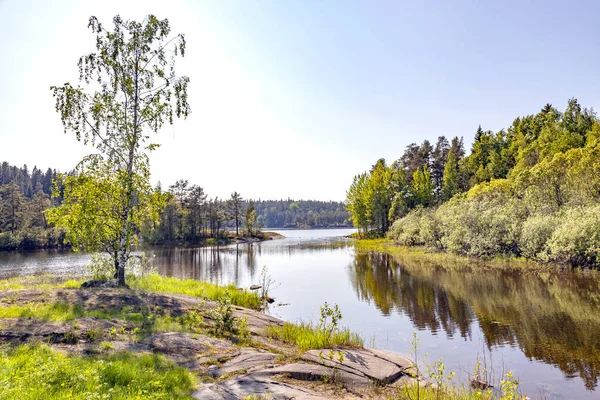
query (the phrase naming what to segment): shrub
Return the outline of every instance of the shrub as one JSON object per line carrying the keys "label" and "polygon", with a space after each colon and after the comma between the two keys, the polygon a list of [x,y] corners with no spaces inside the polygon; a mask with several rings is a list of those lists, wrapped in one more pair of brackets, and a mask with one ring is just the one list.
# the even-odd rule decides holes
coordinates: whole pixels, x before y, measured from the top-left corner
{"label": "shrub", "polygon": [[421,221],[423,214],[429,211],[421,207],[418,207],[410,212],[404,217],[395,221],[392,226],[389,232],[388,237],[403,245],[409,246],[420,245],[424,244],[421,234]]}
{"label": "shrub", "polygon": [[18,242],[16,236],[11,232],[4,232],[0,233],[0,250],[14,250],[18,248]]}
{"label": "shrub", "polygon": [[568,210],[548,241],[548,260],[557,262],[569,264],[573,266],[596,266],[600,261],[600,205],[589,207],[579,207]]}
{"label": "shrub", "polygon": [[559,223],[559,218],[554,215],[535,215],[528,218],[523,224],[519,245],[520,253],[525,257],[533,259],[538,259],[544,261],[548,259],[547,250],[547,244],[549,240]]}

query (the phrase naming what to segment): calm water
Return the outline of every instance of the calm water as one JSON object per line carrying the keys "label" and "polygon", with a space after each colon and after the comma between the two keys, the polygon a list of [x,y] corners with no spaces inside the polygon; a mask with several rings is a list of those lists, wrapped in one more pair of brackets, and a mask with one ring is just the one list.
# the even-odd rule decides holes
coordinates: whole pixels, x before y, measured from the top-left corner
{"label": "calm water", "polygon": [[[420,340],[420,358],[427,354],[429,363],[442,356],[449,370],[456,371],[463,383],[478,359],[485,359],[495,377],[511,369],[529,396],[536,399],[543,390],[547,399],[600,399],[600,390],[595,390],[600,372],[600,282],[596,274],[554,273],[537,274],[509,271],[459,271],[421,262],[400,264],[387,255],[355,252],[352,240],[342,238],[353,230],[278,231],[287,238],[251,245],[234,245],[218,248],[156,248],[147,250],[160,274],[247,286],[259,281],[262,267],[266,265],[271,276],[276,282],[271,291],[277,302],[290,304],[269,309],[271,314],[287,320],[318,320],[319,306],[326,302],[339,304],[344,316],[342,323],[361,334],[368,345],[408,354],[411,348],[412,334],[416,331]],[[74,274],[90,259],[85,255],[67,252],[34,252],[30,253],[0,253],[0,276],[40,273]]]}

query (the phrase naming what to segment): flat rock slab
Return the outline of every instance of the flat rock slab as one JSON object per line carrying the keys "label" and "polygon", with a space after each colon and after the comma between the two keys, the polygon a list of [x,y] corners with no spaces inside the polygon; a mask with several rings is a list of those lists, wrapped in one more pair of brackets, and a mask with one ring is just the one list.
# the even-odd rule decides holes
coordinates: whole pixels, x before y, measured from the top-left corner
{"label": "flat rock slab", "polygon": [[294,363],[261,370],[250,374],[253,376],[263,376],[267,377],[277,375],[284,375],[296,380],[309,381],[337,382],[342,383],[344,387],[356,389],[367,389],[373,386],[373,382],[368,378],[361,374],[355,374],[339,368],[333,368],[321,365]]}
{"label": "flat rock slab", "polygon": [[210,400],[237,400],[252,396],[261,396],[273,400],[311,400],[328,399],[311,390],[268,379],[242,375],[219,384],[207,384],[202,386],[192,394],[193,399]]}
{"label": "flat rock slab", "polygon": [[205,361],[212,359],[219,359],[225,357],[230,357],[239,353],[237,348],[229,341],[203,335],[193,334],[178,332],[166,332],[153,335],[148,339],[146,343],[152,351],[162,353],[170,357],[178,364],[194,370],[200,370],[204,369],[202,365]]}
{"label": "flat rock slab", "polygon": [[239,371],[247,371],[251,369],[271,364],[272,364],[279,355],[262,350],[250,348],[243,348],[237,356],[224,363],[222,367],[211,370],[212,377],[218,377],[222,375]]}
{"label": "flat rock slab", "polygon": [[[321,349],[323,350],[308,350],[302,357],[302,359],[322,365],[339,369],[343,371],[365,377],[378,384],[386,385],[394,382],[403,376],[411,374],[412,364],[408,359],[397,354],[378,350],[365,349],[351,350]],[[333,357],[329,357],[332,351]]]}
{"label": "flat rock slab", "polygon": [[248,330],[252,333],[256,335],[264,335],[265,331],[268,326],[283,326],[283,321],[279,319],[260,312],[240,307],[234,306],[233,316],[240,318],[246,317],[248,325]]}

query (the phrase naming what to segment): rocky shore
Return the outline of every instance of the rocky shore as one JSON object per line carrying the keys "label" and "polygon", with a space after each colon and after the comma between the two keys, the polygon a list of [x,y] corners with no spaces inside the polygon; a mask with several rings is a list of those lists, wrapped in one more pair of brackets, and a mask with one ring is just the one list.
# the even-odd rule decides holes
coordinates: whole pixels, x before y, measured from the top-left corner
{"label": "rocky shore", "polygon": [[[38,304],[42,305],[67,304],[77,309],[81,317],[63,321],[54,321],[36,317],[0,318],[0,343],[8,346],[39,342],[47,343],[54,349],[71,354],[96,354],[123,351],[162,354],[199,377],[201,382],[192,394],[193,398],[207,400],[221,400],[253,398],[289,399],[384,398],[403,385],[423,384],[421,378],[417,377],[410,360],[395,353],[363,348],[328,348],[302,352],[294,346],[269,337],[266,333],[269,326],[283,326],[283,321],[260,312],[240,307],[233,306],[233,316],[240,319],[245,318],[250,340],[241,341],[208,333],[215,321],[211,320],[211,311],[219,306],[216,302],[191,296],[153,293],[125,289],[107,288],[35,289],[5,290],[0,292],[0,305],[4,307]],[[203,323],[207,329],[199,333],[187,332],[180,327],[167,325],[150,331],[145,335],[137,334],[152,314],[163,318],[184,320],[187,316],[201,314]],[[88,316],[94,313],[114,314],[114,318]],[[123,312],[132,317],[123,318]]]}

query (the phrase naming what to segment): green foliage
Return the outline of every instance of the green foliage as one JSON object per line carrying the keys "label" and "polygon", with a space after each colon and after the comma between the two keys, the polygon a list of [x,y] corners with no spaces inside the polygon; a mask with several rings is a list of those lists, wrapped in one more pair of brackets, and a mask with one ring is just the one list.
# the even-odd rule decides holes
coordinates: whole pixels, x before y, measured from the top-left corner
{"label": "green foliage", "polygon": [[[373,228],[384,234],[388,227],[373,217],[379,215],[379,208],[387,208],[389,221],[394,222],[388,236],[406,245],[423,245],[462,254],[480,256],[505,255],[543,258],[545,243],[538,243],[541,239],[531,237],[537,220],[531,220],[523,234],[527,239],[521,237],[524,221],[529,217],[553,215],[560,219],[566,209],[578,206],[590,206],[600,202],[600,125],[594,112],[581,107],[575,99],[570,99],[566,110],[562,113],[547,104],[538,114],[517,118],[509,128],[495,133],[478,128],[470,155],[465,158],[461,140],[454,138],[450,146],[446,137],[440,136],[434,148],[427,139],[420,146],[410,143],[402,156],[388,168],[381,159],[368,173],[356,176],[347,193],[346,205],[354,224],[362,237]],[[591,255],[568,257],[553,252],[555,259],[572,263],[590,263]],[[382,179],[385,173],[404,177],[403,184],[394,184],[392,180]],[[432,206],[440,208],[425,212],[418,208]],[[461,197],[460,192],[468,192],[466,197]],[[548,234],[549,224],[542,234]],[[522,243],[531,240],[537,243]]]}
{"label": "green foliage", "polygon": [[246,207],[245,212],[244,220],[244,224],[246,228],[246,232],[248,236],[252,237],[253,235],[256,222],[256,209],[252,200],[251,199]]}
{"label": "green foliage", "polygon": [[205,315],[212,320],[213,324],[211,329],[211,333],[217,336],[237,336],[239,339],[244,340],[249,338],[250,334],[246,317],[234,317],[232,304],[228,292],[226,296],[218,300],[215,308],[209,310]]}
{"label": "green foliage", "polygon": [[443,201],[446,201],[459,192],[460,188],[459,174],[458,163],[455,155],[453,151],[449,152],[447,161],[444,168],[443,177],[443,183],[441,197]]}
{"label": "green foliage", "polygon": [[[600,263],[597,250],[600,246],[598,216],[598,205],[600,201],[600,151],[597,138],[600,124],[593,113],[583,109],[572,99],[563,115],[548,105],[539,114],[516,119],[509,131],[495,134],[481,130],[478,134],[471,154],[464,163],[474,184],[466,194],[456,194],[455,190],[460,179],[460,162],[457,173],[453,161],[446,164],[446,194],[442,187],[443,199],[454,193],[450,200],[435,208],[413,210],[393,223],[388,237],[403,245],[420,245],[464,255],[482,257],[504,256],[519,257],[583,267],[597,267]],[[422,180],[421,174],[416,170],[413,183]]]}
{"label": "green foliage", "polygon": [[83,159],[74,176],[64,177],[64,204],[47,212],[48,221],[67,231],[67,239],[77,249],[108,252],[114,260],[119,285],[125,286],[125,267],[133,247],[137,246],[137,235],[146,219],[157,220],[158,210],[164,201],[160,194],[153,193],[149,183],[149,153],[159,145],[148,143],[148,132],[158,132],[165,123],[173,124],[173,115],[186,117],[191,112],[186,98],[189,78],[175,76],[175,56],[184,55],[186,43],[183,34],[168,41],[170,29],[168,20],[160,20],[151,14],[141,22],[123,21],[118,15],[113,18],[114,30],[105,30],[96,17],[90,17],[88,26],[96,36],[96,52],[82,56],[79,61],[80,80],[94,93],[87,93],[82,86],[75,87],[69,83],[51,88],[65,132],[72,131],[78,141],[94,145],[98,152]]}
{"label": "green foliage", "polygon": [[417,205],[428,206],[432,204],[433,200],[433,189],[431,180],[431,176],[428,165],[424,165],[423,167],[416,170],[413,176],[412,193],[413,204]]}
{"label": "green foliage", "polygon": [[9,350],[0,351],[0,397],[7,400],[42,399],[62,399],[66,398],[81,399],[103,398],[120,399],[148,398],[161,399],[187,399],[194,388],[194,379],[188,371],[159,355],[134,354],[123,352],[100,356],[69,356],[53,350],[45,345],[25,345]]}
{"label": "green foliage", "polygon": [[326,301],[323,306],[320,307],[320,312],[319,329],[320,329],[326,332],[331,336],[338,328],[338,323],[343,317],[337,303],[332,309]]}
{"label": "green foliage", "polygon": [[213,334],[221,336],[225,334],[231,334],[235,333],[235,319],[233,316],[233,308],[231,305],[231,300],[227,292],[226,296],[218,300],[216,307],[208,311],[207,315],[213,322],[212,330]]}
{"label": "green foliage", "polygon": [[558,225],[547,242],[548,252],[547,258],[552,261],[577,266],[600,266],[600,205],[570,209],[565,212],[560,221],[560,225]]}

